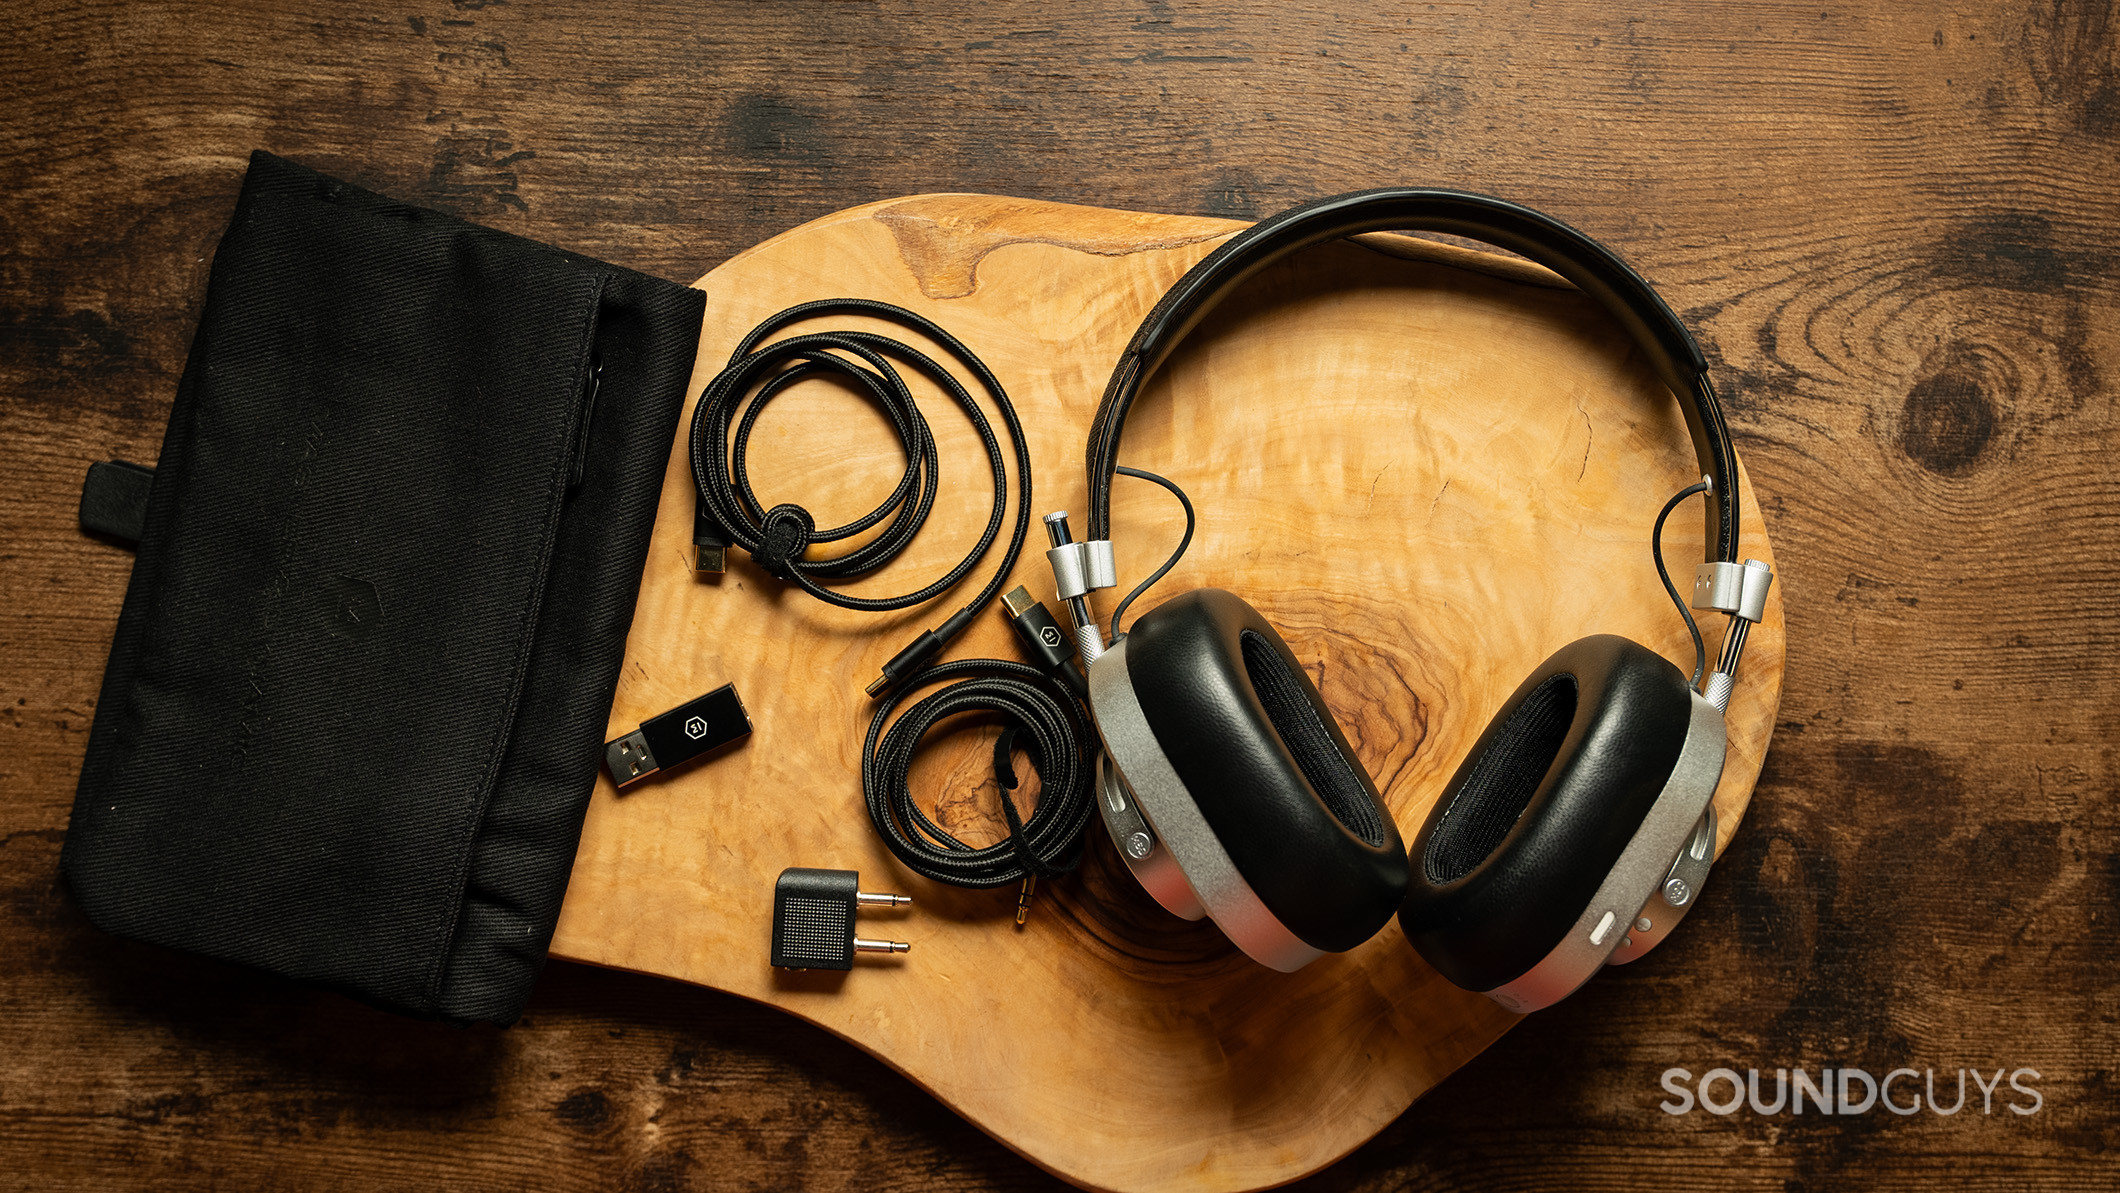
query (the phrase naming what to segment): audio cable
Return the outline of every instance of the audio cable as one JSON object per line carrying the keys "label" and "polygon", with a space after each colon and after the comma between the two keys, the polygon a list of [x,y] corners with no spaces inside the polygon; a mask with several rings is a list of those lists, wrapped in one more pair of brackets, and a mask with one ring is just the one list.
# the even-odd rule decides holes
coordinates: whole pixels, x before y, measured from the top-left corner
{"label": "audio cable", "polygon": [[1195,529],[1195,510],[1187,495],[1175,482],[1155,473],[1122,465],[1115,467],[1116,474],[1149,481],[1167,490],[1180,503],[1185,519],[1185,528],[1178,543],[1169,557],[1115,606],[1109,621],[1110,639],[1115,644],[1122,636],[1120,628],[1121,619],[1133,602],[1164,577],[1179,563],[1191,543]]}
{"label": "audio cable", "polygon": [[[887,612],[918,606],[953,588],[986,557],[1002,526],[1010,492],[1007,464],[993,427],[967,388],[936,359],[907,344],[876,333],[849,330],[807,333],[760,346],[767,337],[797,322],[832,314],[863,315],[896,323],[926,336],[968,372],[996,409],[1013,443],[1017,513],[1013,530],[992,577],[967,604],[894,655],[866,690],[874,698],[918,671],[992,602],[1020,555],[1030,525],[1031,467],[1025,435],[1013,404],[994,375],[966,346],[930,320],[894,304],[842,297],[799,304],[771,316],[750,331],[700,397],[690,428],[690,461],[696,491],[695,534],[700,571],[720,571],[726,546],[743,547],[765,571],[829,604],[853,610]],[[772,399],[804,379],[838,377],[869,397],[888,415],[908,462],[894,490],[868,513],[837,527],[819,529],[812,514],[796,502],[764,507],[748,474],[748,445],[758,417]],[[966,555],[944,574],[916,591],[888,597],[858,597],[822,583],[863,577],[898,558],[924,525],[936,498],[939,459],[933,436],[894,360],[933,381],[962,409],[982,441],[995,488],[991,513],[982,534]],[[811,545],[843,541],[883,524],[883,530],[866,543],[835,556],[807,558]]]}
{"label": "audio cable", "polygon": [[[871,819],[887,846],[908,867],[934,880],[970,887],[991,887],[1023,882],[1017,920],[1021,925],[1035,881],[1073,870],[1081,861],[1083,832],[1094,808],[1091,789],[1098,743],[1085,709],[1089,697],[1085,675],[1074,666],[1082,626],[1089,625],[1086,606],[1072,607],[1078,634],[1066,634],[1050,610],[1019,585],[1004,597],[1005,611],[1035,667],[995,660],[969,660],[931,666],[887,699],[875,712],[864,744],[863,789]],[[1009,839],[976,849],[933,823],[913,798],[908,779],[913,756],[924,736],[947,717],[968,712],[1000,713],[1009,723],[996,741],[993,766]],[[1177,484],[1155,473],[1123,466],[1117,472],[1160,485],[1179,501],[1186,527],[1171,555],[1117,605],[1110,620],[1114,642],[1126,608],[1175,567],[1191,542],[1195,527],[1195,507]],[[1020,734],[1042,783],[1036,812],[1026,822],[1010,794],[1017,786],[1010,753]],[[886,730],[892,714],[913,689],[951,679],[959,680],[913,704]],[[1046,518],[1057,549],[1069,543],[1065,513]]]}
{"label": "audio cable", "polygon": [[[1757,558],[1743,561],[1711,560],[1696,569],[1692,602],[1681,598],[1667,571],[1662,554],[1661,535],[1668,516],[1685,499],[1696,494],[1715,494],[1712,478],[1704,475],[1701,481],[1676,493],[1658,514],[1651,536],[1652,557],[1666,592],[1686,622],[1694,647],[1695,665],[1689,684],[1720,712],[1727,712],[1751,627],[1766,616],[1766,601],[1775,576],[1770,564]],[[1706,643],[1691,608],[1725,612],[1729,620],[1713,671],[1708,670]]]}
{"label": "audio cable", "polygon": [[1695,663],[1688,687],[1700,690],[1706,667],[1706,648],[1701,630],[1687,603],[1680,595],[1669,574],[1663,557],[1661,540],[1664,527],[1670,514],[1690,496],[1712,492],[1712,484],[1704,477],[1702,481],[1680,490],[1662,507],[1655,520],[1651,535],[1652,556],[1657,573],[1667,594],[1687,626],[1695,652]]}
{"label": "audio cable", "polygon": [[[915,607],[948,591],[979,565],[999,536],[1010,494],[1007,463],[994,429],[970,391],[936,358],[891,337],[855,330],[812,332],[764,344],[769,337],[801,321],[829,315],[864,315],[906,326],[940,347],[982,389],[1008,431],[1015,460],[1016,521],[993,576],[972,600],[894,655],[866,692],[879,698],[864,741],[861,782],[869,817],[888,848],[913,872],[947,884],[985,889],[1024,882],[1018,917],[1035,879],[1056,877],[1079,866],[1091,812],[1092,734],[1081,702],[1087,690],[1053,614],[1019,586],[1007,595],[1005,612],[1037,666],[991,658],[931,662],[996,597],[1028,537],[1032,483],[1028,444],[1017,412],[997,378],[965,345],[929,319],[886,302],[847,298],[807,302],[779,312],[750,330],[700,397],[689,431],[699,571],[720,571],[729,545],[744,548],[765,571],[838,608],[883,612]],[[908,461],[896,486],[874,509],[842,526],[820,529],[809,511],[794,502],[765,507],[748,474],[748,446],[758,418],[774,397],[813,377],[836,377],[874,401],[888,418]],[[825,584],[871,574],[900,556],[923,526],[935,502],[939,459],[934,437],[896,364],[908,366],[955,400],[981,439],[995,486],[991,512],[979,540],[950,570],[918,590],[890,597],[856,597]],[[1009,836],[996,844],[975,848],[949,832],[923,811],[910,790],[910,770],[923,739],[946,719],[973,713],[997,714],[1005,723],[994,749],[994,770]],[[1036,809],[1026,818],[1015,802],[1014,748],[1020,741],[1041,781]],[[808,558],[811,545],[844,541],[881,526],[868,542],[836,555]]]}
{"label": "audio cable", "polygon": [[[942,883],[978,889],[1024,883],[1024,903],[1036,878],[1054,878],[1078,867],[1083,853],[1084,833],[1092,812],[1093,734],[1071,685],[1061,672],[998,659],[969,659],[930,665],[885,698],[873,716],[863,746],[862,787],[870,818],[890,851],[912,871]],[[998,713],[1007,723],[995,743],[993,766],[1008,834],[1005,840],[982,847],[971,846],[933,821],[910,792],[909,772],[921,740],[943,720],[965,713]],[[1017,742],[1022,742],[1042,785],[1034,813],[1024,818],[1011,793],[1019,786],[1010,757]],[[892,713],[915,691],[932,684],[947,685],[916,700],[893,722]]]}

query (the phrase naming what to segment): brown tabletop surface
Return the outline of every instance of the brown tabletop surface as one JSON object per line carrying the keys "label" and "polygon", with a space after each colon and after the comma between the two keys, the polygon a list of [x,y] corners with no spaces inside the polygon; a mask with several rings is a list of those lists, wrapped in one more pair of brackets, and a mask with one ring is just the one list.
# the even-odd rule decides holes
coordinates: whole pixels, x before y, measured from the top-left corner
{"label": "brown tabletop surface", "polygon": [[[1790,643],[1779,727],[1747,817],[1678,946],[1526,1022],[1308,1189],[2108,1188],[2120,1181],[2120,963],[2114,962],[2120,471],[2115,469],[2120,56],[2111,9],[2095,5],[1244,3],[921,4],[447,0],[369,5],[24,0],[11,6],[0,74],[0,451],[7,477],[0,578],[0,1187],[1046,1189],[1059,1184],[852,1046],[766,1008],[670,981],[555,962],[516,1027],[461,1029],[410,1022],[231,967],[107,937],[87,924],[57,878],[57,856],[131,556],[77,530],[76,496],[90,460],[154,461],[207,276],[249,150],[260,146],[386,193],[681,281],[802,220],[891,195],[977,190],[1140,210],[1252,217],[1319,195],[1389,183],[1465,186],[1545,208],[1620,249],[1701,335],[1779,556]],[[1913,1069],[1947,1109],[1961,1070],[2013,1074],[1954,1113],[1666,1113],[1667,1070],[1736,1072]]]}

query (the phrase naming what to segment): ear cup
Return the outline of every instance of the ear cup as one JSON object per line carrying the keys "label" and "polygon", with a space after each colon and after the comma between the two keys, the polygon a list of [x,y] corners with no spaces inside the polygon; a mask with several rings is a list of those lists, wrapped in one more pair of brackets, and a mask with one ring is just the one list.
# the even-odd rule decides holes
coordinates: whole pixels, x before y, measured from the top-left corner
{"label": "ear cup", "polygon": [[1408,863],[1395,824],[1334,719],[1284,641],[1254,608],[1227,591],[1203,588],[1174,598],[1136,620],[1126,636],[1125,653],[1133,691],[1158,744],[1239,874],[1287,930],[1316,949],[1344,952],[1372,936],[1401,904],[1408,882]]}
{"label": "ear cup", "polygon": [[1523,976],[1559,944],[1619,859],[1669,779],[1685,744],[1693,708],[1686,677],[1662,656],[1625,638],[1600,634],[1563,647],[1530,675],[1495,715],[1455,774],[1412,845],[1410,886],[1400,917],[1406,936],[1432,966],[1460,987],[1486,992]]}

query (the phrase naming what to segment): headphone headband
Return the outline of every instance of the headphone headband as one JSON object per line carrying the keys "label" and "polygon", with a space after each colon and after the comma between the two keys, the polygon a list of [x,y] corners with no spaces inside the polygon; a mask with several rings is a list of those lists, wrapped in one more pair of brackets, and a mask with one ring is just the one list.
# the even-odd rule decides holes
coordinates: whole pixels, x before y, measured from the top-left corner
{"label": "headphone headband", "polygon": [[1161,299],[1139,327],[1115,369],[1099,407],[1088,443],[1089,540],[1109,539],[1111,490],[1125,419],[1140,389],[1196,325],[1241,282],[1291,253],[1320,243],[1370,231],[1407,230],[1442,232],[1498,245],[1554,270],[1595,301],[1626,329],[1660,378],[1679,399],[1702,471],[1715,486],[1707,507],[1707,559],[1736,562],[1738,546],[1735,455],[1704,358],[1694,338],[1649,283],[1609,249],[1554,218],[1510,202],[1474,193],[1428,188],[1382,188],[1320,199],[1260,222],[1238,234],[1193,267]]}

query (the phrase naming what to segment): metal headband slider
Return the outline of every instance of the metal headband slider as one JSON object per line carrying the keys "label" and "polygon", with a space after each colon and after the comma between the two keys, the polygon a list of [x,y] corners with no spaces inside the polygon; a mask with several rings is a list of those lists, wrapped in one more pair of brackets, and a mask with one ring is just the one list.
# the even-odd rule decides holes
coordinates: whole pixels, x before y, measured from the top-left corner
{"label": "metal headband slider", "polygon": [[1760,560],[1748,560],[1742,564],[1724,561],[1704,563],[1697,567],[1690,604],[1693,608],[1719,611],[1756,623],[1763,618],[1766,598],[1774,577],[1770,566]]}
{"label": "metal headband slider", "polygon": [[1046,554],[1053,573],[1059,598],[1065,600],[1083,596],[1096,589],[1115,587],[1116,573],[1112,544],[1108,539],[1084,542],[1072,542],[1053,547]]}

